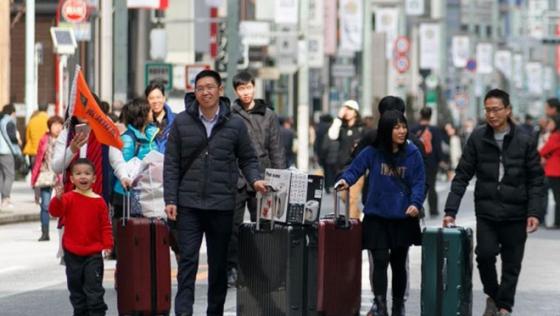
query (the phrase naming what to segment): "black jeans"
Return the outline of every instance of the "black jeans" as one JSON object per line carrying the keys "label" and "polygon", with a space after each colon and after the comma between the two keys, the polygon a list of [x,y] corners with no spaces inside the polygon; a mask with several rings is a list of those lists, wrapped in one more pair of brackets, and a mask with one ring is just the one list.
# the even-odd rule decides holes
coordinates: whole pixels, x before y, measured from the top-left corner
{"label": "black jeans", "polygon": [[199,253],[203,235],[206,237],[208,264],[208,302],[207,315],[222,315],[227,291],[227,255],[231,232],[233,215],[233,211],[202,210],[180,207],[178,211],[177,226],[178,246],[181,253],[177,278],[178,282],[178,289],[175,302],[175,311],[177,315],[183,314],[192,315],[193,310],[195,283],[199,259]]}
{"label": "black jeans", "polygon": [[[496,302],[498,308],[504,308],[511,311],[514,304],[514,298],[524,252],[525,242],[527,238],[526,225],[526,221],[493,221],[477,218],[477,236],[476,259],[482,283],[484,288],[484,292]],[[496,264],[496,257],[500,253],[502,264],[501,282],[498,283]]]}
{"label": "black jeans", "polygon": [[373,261],[373,275],[372,279],[374,296],[386,296],[388,284],[387,271],[389,264],[391,265],[392,277],[392,294],[393,300],[403,300],[406,291],[407,283],[407,278],[406,263],[409,247],[399,247],[401,248],[389,249],[377,249],[372,251]]}
{"label": "black jeans", "polygon": [[256,222],[257,203],[255,191],[248,192],[245,186],[244,188],[238,190],[236,197],[236,208],[234,212],[231,238],[228,253],[228,269],[237,268],[239,263],[238,256],[238,251],[239,247],[238,242],[239,227],[243,222],[246,205],[250,215],[250,219],[252,222]]}
{"label": "black jeans", "polygon": [[70,301],[74,310],[74,316],[100,316],[106,314],[107,307],[103,298],[105,291],[102,284],[104,269],[102,254],[97,254],[89,256],[79,256],[66,251],[64,253],[64,259],[66,267],[67,284],[70,294]]}
{"label": "black jeans", "polygon": [[430,215],[438,215],[439,211],[438,206],[438,197],[436,189],[436,180],[437,176],[438,168],[437,166],[426,166],[426,181],[428,186],[428,190],[427,195]]}
{"label": "black jeans", "polygon": [[[555,211],[554,224],[557,228],[558,227],[560,226],[560,177],[548,177],[548,183],[553,193],[555,202]],[[548,200],[548,194],[545,199]]]}

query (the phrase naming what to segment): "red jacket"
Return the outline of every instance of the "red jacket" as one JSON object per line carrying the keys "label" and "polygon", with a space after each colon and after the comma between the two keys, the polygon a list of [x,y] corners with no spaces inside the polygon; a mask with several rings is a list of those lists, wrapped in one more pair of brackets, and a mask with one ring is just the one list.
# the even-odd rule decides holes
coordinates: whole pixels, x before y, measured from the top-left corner
{"label": "red jacket", "polygon": [[57,197],[53,198],[49,206],[49,212],[52,216],[59,217],[64,216],[65,224],[65,229],[62,242],[64,249],[74,254],[81,256],[87,256],[99,253],[105,249],[111,249],[113,246],[112,227],[108,216],[108,210],[105,201],[100,197],[90,197],[74,191],[63,193],[61,200]]}
{"label": "red jacket", "polygon": [[545,145],[541,148],[540,153],[541,156],[546,159],[544,170],[547,177],[560,177],[560,131],[557,130],[551,134],[548,140]]}

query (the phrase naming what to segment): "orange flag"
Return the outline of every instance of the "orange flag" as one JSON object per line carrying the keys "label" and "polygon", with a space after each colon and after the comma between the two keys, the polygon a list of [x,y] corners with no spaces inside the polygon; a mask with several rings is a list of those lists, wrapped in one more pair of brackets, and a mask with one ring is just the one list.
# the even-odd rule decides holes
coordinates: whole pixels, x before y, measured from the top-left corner
{"label": "orange flag", "polygon": [[118,128],[100,108],[93,97],[80,69],[78,65],[76,68],[76,73],[72,87],[70,101],[70,106],[69,113],[88,122],[88,123],[96,138],[100,143],[122,149],[123,145]]}

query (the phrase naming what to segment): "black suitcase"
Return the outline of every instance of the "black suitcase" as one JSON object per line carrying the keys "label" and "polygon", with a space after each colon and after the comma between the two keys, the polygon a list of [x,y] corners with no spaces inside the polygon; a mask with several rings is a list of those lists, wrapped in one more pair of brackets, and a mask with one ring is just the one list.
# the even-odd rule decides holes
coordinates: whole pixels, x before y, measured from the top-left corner
{"label": "black suitcase", "polygon": [[269,222],[261,229],[259,213],[257,216],[257,223],[244,223],[239,230],[239,275],[237,293],[237,315],[296,316],[313,314],[316,304],[316,232],[316,228],[309,226],[296,226],[274,225],[274,222]]}

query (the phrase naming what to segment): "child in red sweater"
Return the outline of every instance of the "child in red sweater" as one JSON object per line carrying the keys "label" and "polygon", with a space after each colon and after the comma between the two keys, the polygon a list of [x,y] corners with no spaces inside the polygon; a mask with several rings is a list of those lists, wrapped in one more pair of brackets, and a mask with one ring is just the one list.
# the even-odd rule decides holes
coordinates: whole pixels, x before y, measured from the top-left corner
{"label": "child in red sweater", "polygon": [[108,256],[113,246],[112,230],[108,215],[107,206],[103,198],[92,191],[92,185],[95,181],[95,167],[89,159],[81,158],[72,163],[70,181],[74,184],[75,190],[65,193],[62,184],[55,185],[56,197],[50,202],[49,211],[52,216],[65,218],[65,230],[62,241],[64,252],[64,258],[66,266],[67,284],[70,294],[70,300],[74,310],[74,315],[105,315],[107,308],[103,298],[105,291],[102,284],[104,267],[102,255]]}

